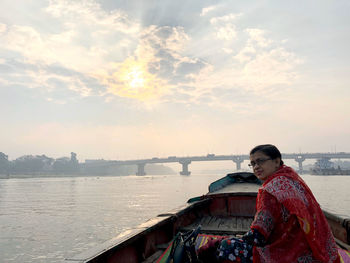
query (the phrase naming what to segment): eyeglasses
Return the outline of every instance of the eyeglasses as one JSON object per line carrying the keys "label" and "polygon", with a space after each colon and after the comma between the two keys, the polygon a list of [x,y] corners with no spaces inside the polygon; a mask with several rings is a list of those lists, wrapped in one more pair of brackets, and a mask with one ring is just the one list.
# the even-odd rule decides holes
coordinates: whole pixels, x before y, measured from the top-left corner
{"label": "eyeglasses", "polygon": [[271,160],[271,158],[267,158],[265,159],[258,159],[255,161],[251,161],[250,164],[247,165],[252,168],[253,168],[257,165],[259,165],[259,166],[266,162],[266,161]]}

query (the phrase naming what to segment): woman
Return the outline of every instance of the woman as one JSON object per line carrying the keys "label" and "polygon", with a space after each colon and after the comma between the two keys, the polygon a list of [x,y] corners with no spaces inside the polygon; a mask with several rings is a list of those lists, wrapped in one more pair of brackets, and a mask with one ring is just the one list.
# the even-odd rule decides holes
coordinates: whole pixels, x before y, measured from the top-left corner
{"label": "woman", "polygon": [[256,213],[249,232],[239,240],[235,239],[222,240],[219,246],[219,259],[234,262],[328,262],[340,262],[335,242],[329,226],[325,217],[310,189],[293,169],[283,164],[280,151],[273,145],[268,144],[257,146],[250,151],[250,165],[253,169],[255,176],[264,183],[258,192],[256,207]]}

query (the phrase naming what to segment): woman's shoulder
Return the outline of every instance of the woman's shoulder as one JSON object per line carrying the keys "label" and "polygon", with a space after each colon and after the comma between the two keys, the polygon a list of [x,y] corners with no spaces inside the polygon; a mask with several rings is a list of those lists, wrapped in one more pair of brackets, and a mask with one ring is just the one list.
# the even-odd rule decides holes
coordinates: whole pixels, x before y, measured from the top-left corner
{"label": "woman's shoulder", "polygon": [[294,181],[299,181],[300,178],[296,172],[290,167],[283,165],[275,172],[275,173],[268,177],[266,181],[263,183],[263,187],[269,186],[270,187],[273,185],[282,185],[287,183],[291,183]]}
{"label": "woman's shoulder", "polygon": [[307,204],[309,203],[308,198],[310,192],[303,182],[297,178],[282,174],[273,178],[263,186],[263,191],[265,191],[276,197],[279,202],[283,202],[287,200],[302,200],[303,203]]}

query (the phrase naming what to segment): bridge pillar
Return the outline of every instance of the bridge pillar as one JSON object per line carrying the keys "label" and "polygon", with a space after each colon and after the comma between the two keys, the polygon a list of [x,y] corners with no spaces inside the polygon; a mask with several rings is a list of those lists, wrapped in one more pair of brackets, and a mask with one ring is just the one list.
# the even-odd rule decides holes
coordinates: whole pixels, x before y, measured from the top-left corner
{"label": "bridge pillar", "polygon": [[178,162],[181,164],[182,164],[182,172],[181,170],[180,175],[190,175],[191,173],[188,169],[188,165],[192,162],[189,160],[182,160]]}
{"label": "bridge pillar", "polygon": [[240,156],[238,156],[232,159],[232,161],[236,163],[236,170],[240,170],[241,168],[241,163],[243,163],[244,159]]}
{"label": "bridge pillar", "polygon": [[147,175],[146,174],[144,168],[146,164],[147,163],[139,163],[138,165],[137,163],[138,169],[138,170],[136,174],[136,175],[141,176]]}
{"label": "bridge pillar", "polygon": [[303,173],[303,169],[302,162],[305,161],[306,158],[304,156],[300,155],[299,155],[294,159],[297,163],[298,162],[299,167],[298,171],[301,175]]}

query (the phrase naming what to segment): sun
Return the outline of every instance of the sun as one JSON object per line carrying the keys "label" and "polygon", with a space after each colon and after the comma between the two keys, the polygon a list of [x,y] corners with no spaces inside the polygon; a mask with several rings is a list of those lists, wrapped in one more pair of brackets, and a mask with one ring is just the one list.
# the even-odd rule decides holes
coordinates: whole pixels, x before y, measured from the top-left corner
{"label": "sun", "polygon": [[153,100],[159,98],[167,89],[167,83],[156,75],[149,72],[148,69],[148,65],[147,61],[144,61],[133,58],[128,58],[122,62],[114,64],[113,74],[104,74],[99,76],[103,81],[104,84],[108,86],[108,91],[118,96],[132,98],[137,99],[143,101]]}
{"label": "sun", "polygon": [[140,66],[135,66],[129,70],[131,71],[125,74],[125,84],[136,91],[139,89],[140,89],[145,86],[146,81],[144,72]]}

